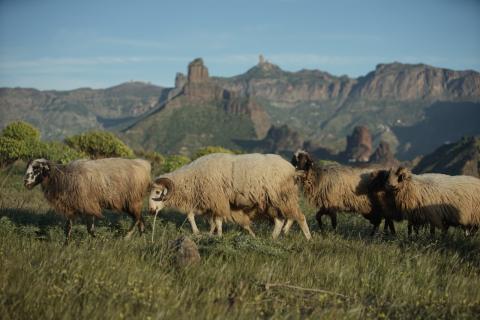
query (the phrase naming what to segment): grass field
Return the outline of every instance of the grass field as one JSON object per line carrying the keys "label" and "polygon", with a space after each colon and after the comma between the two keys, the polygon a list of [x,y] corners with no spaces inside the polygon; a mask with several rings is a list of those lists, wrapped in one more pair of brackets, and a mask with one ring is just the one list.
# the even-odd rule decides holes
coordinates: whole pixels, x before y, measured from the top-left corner
{"label": "grass field", "polygon": [[[275,241],[270,239],[271,226],[267,223],[256,224],[257,238],[251,238],[234,225],[228,224],[223,238],[204,236],[193,238],[199,246],[202,259],[200,264],[183,269],[176,267],[168,243],[181,235],[191,235],[190,227],[181,215],[173,213],[164,215],[157,221],[155,237],[151,243],[151,217],[147,217],[147,233],[144,237],[136,236],[129,241],[122,239],[130,223],[127,216],[111,214],[97,224],[97,238],[90,237],[81,221],[75,223],[72,244],[63,247],[63,218],[51,212],[38,187],[33,191],[24,190],[21,182],[24,166],[18,166],[0,173],[0,319],[150,319],[177,318],[181,319],[268,318],[362,319],[369,318],[414,319],[475,319],[480,313],[480,235],[466,239],[459,230],[450,230],[449,237],[430,239],[426,234],[410,240],[405,235],[405,225],[398,225],[399,235],[395,238],[383,236],[369,237],[370,226],[366,220],[352,215],[340,215],[339,230],[319,232],[311,208],[304,206],[314,238],[307,242],[296,225],[288,236]],[[206,232],[207,226],[200,222],[200,228]]]}

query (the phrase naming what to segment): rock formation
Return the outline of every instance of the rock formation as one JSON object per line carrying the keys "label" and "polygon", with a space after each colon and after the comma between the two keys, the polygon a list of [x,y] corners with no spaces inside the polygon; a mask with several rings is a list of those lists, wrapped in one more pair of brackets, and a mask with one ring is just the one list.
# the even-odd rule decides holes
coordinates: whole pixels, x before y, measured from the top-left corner
{"label": "rock formation", "polygon": [[369,162],[372,164],[378,164],[385,167],[393,167],[398,166],[399,162],[398,161],[394,156],[390,148],[390,146],[387,142],[383,141],[381,141],[374,152],[371,156]]}
{"label": "rock formation", "polygon": [[372,137],[368,128],[364,126],[357,126],[351,135],[347,136],[347,146],[343,154],[344,161],[351,162],[368,162],[372,153]]}
{"label": "rock formation", "polygon": [[441,173],[453,175],[469,175],[477,177],[480,177],[480,137],[464,137],[456,142],[443,145],[434,151],[434,152],[423,157],[419,163],[414,167],[413,172],[416,173],[426,173],[428,172]]}

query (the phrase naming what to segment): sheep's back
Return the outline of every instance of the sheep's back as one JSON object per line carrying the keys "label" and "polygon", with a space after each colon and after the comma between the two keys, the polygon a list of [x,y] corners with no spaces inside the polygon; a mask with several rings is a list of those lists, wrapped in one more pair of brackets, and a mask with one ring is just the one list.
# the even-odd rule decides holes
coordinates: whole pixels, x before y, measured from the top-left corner
{"label": "sheep's back", "polygon": [[271,154],[247,154],[245,155],[236,155],[234,160],[232,177],[234,194],[239,194],[248,199],[252,203],[256,204],[261,210],[265,210],[271,201],[274,206],[279,206],[282,202],[286,205],[292,201],[297,201],[298,197],[298,191],[294,181],[295,169],[288,161],[277,155]]}
{"label": "sheep's back", "polygon": [[62,211],[71,211],[84,212],[101,215],[101,208],[107,209],[124,210],[129,208],[132,204],[141,201],[146,194],[150,183],[150,165],[147,161],[139,159],[132,160],[128,159],[112,158],[106,159],[94,160],[78,160],[71,163],[55,174],[55,181],[51,183],[48,190],[51,194],[53,202],[59,206]]}
{"label": "sheep's back", "polygon": [[363,214],[369,214],[372,210],[372,205],[368,195],[368,189],[369,175],[372,170],[368,169],[357,169],[342,167],[330,167],[325,170],[321,169],[312,177],[315,180],[310,182],[308,186],[310,190],[306,190],[307,196],[312,204],[318,207],[332,210],[341,211],[357,212]]}
{"label": "sheep's back", "polygon": [[439,227],[445,223],[449,225],[480,225],[480,179],[468,176],[451,176],[440,174],[424,174],[422,175],[412,175],[412,179],[406,183],[395,194],[396,205],[406,213],[412,215],[411,219],[424,220],[430,221]]}

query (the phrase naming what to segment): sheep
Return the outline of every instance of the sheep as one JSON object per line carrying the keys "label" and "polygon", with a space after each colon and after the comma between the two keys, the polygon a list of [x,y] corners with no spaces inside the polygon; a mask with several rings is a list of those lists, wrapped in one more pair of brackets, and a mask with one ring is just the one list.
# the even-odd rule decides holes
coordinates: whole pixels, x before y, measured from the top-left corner
{"label": "sheep", "polygon": [[108,209],[127,212],[134,220],[128,232],[126,237],[130,238],[134,231],[135,226],[138,226],[140,234],[144,232],[144,225],[141,213],[143,198],[147,195],[151,182],[150,174],[151,168],[150,163],[141,159],[108,158],[96,160],[76,160],[65,165],[54,163],[45,159],[35,159],[28,163],[24,179],[24,184],[27,189],[33,189],[36,185],[40,184],[45,197],[55,211],[64,215],[67,220],[65,227],[66,245],[70,239],[73,218],[79,215],[87,217],[87,231],[94,238],[94,218],[102,218],[102,209]]}
{"label": "sheep", "polygon": [[160,176],[155,179],[150,196],[150,212],[157,212],[166,207],[176,208],[186,213],[194,234],[199,233],[195,220],[195,215],[208,215],[211,226],[210,232],[216,231],[218,236],[222,236],[222,221],[227,220],[234,221],[244,227],[250,234],[254,235],[250,227],[251,220],[256,214],[269,215],[274,219],[275,227],[271,236],[276,239],[282,230],[287,233],[293,221],[297,221],[307,240],[311,237],[306,220],[298,205],[298,191],[295,181],[295,170],[291,164],[277,155],[247,154],[242,155],[220,154],[212,154],[202,157],[175,171]]}
{"label": "sheep", "polygon": [[[393,221],[401,221],[405,218],[403,216],[396,207],[392,192],[385,190],[384,186],[388,179],[389,171],[384,169],[371,172],[370,176],[370,180],[368,188],[372,203],[376,210],[380,211],[385,220],[385,229],[389,228],[390,231],[394,236],[396,233]],[[411,226],[409,225],[410,234],[411,232]]]}
{"label": "sheep", "polygon": [[[309,202],[318,209],[316,216],[317,221],[320,227],[322,227],[321,217],[324,215],[330,216],[333,228],[336,228],[336,211],[356,212],[359,213],[373,224],[373,228],[371,233],[372,237],[377,231],[382,219],[381,211],[374,204],[369,189],[371,178],[372,169],[362,169],[339,166],[340,165],[322,166],[317,166],[313,161],[308,153],[302,150],[298,150],[294,155],[291,162],[302,174],[300,179],[303,185],[303,190]],[[393,234],[395,229],[391,229]]]}
{"label": "sheep", "polygon": [[411,173],[411,171],[403,167],[399,167],[398,169],[389,171],[388,178],[384,188],[393,193],[395,204],[400,211],[408,220],[411,225],[416,226],[424,224],[428,224],[432,227],[438,228],[442,230],[445,235],[449,226],[459,226],[463,228],[466,233],[476,230],[480,225],[480,179],[469,176],[452,176],[441,174],[426,174],[416,175]]}

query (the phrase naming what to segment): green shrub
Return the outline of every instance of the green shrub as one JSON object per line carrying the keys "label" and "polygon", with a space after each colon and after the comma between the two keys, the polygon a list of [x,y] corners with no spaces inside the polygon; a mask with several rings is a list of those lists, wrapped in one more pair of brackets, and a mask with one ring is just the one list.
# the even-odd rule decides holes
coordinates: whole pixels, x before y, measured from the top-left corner
{"label": "green shrub", "polygon": [[41,143],[41,149],[38,156],[34,158],[45,158],[56,162],[60,162],[64,164],[72,161],[78,159],[85,158],[89,158],[84,152],[78,151],[60,142],[49,142],[45,143]]}
{"label": "green shrub", "polygon": [[203,156],[214,153],[223,153],[232,154],[236,154],[239,152],[234,151],[218,146],[206,146],[208,147],[204,147],[197,150],[195,154],[194,159],[196,159]]}
{"label": "green shrub", "polygon": [[8,137],[0,136],[0,164],[3,166],[10,164],[19,159],[25,158],[27,154],[27,146],[25,141],[18,140]]}
{"label": "green shrub", "polygon": [[173,155],[167,157],[163,165],[163,172],[170,172],[175,170],[191,162],[191,159],[185,156],[179,155]]}
{"label": "green shrub", "polygon": [[21,121],[15,121],[7,125],[2,131],[2,136],[16,140],[23,141],[40,141],[40,131],[29,123]]}
{"label": "green shrub", "polygon": [[133,151],[123,142],[112,133],[104,131],[93,131],[69,137],[65,139],[65,143],[70,147],[78,151],[83,152],[89,155],[93,158],[116,157],[133,157],[134,155]]}
{"label": "green shrub", "polygon": [[135,150],[135,155],[141,158],[148,160],[152,165],[152,173],[155,175],[162,173],[163,173],[163,166],[165,162],[165,157],[160,154],[160,153],[153,151],[149,151],[137,150],[136,152]]}

